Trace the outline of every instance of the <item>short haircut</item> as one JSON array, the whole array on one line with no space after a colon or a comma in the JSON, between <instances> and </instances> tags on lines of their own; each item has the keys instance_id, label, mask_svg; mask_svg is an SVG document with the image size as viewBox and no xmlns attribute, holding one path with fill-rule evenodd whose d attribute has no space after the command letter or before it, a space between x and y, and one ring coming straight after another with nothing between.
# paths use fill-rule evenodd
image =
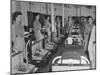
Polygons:
<instances>
[{"instance_id":1,"label":"short haircut","mask_svg":"<svg viewBox=\"0 0 100 75\"><path fill-rule=\"evenodd\" d=\"M86 17L82 16L79 18L83 19Z\"/></svg>"},{"instance_id":2,"label":"short haircut","mask_svg":"<svg viewBox=\"0 0 100 75\"><path fill-rule=\"evenodd\" d=\"M21 12L14 12L12 15L12 23L14 23L14 21L15 21L17 16L19 15L23 15L22 14Z\"/></svg>"},{"instance_id":3,"label":"short haircut","mask_svg":"<svg viewBox=\"0 0 100 75\"><path fill-rule=\"evenodd\" d=\"M88 21L89 19L90 17L93 21L93 17L92 16L88 16L87 19Z\"/></svg>"},{"instance_id":4,"label":"short haircut","mask_svg":"<svg viewBox=\"0 0 100 75\"><path fill-rule=\"evenodd\" d=\"M50 19L50 16L49 15L45 15L45 19L48 19L49 16Z\"/></svg>"},{"instance_id":5,"label":"short haircut","mask_svg":"<svg viewBox=\"0 0 100 75\"><path fill-rule=\"evenodd\" d=\"M37 15L41 15L39 13L35 13L35 19Z\"/></svg>"},{"instance_id":6,"label":"short haircut","mask_svg":"<svg viewBox=\"0 0 100 75\"><path fill-rule=\"evenodd\" d=\"M68 20L71 18L73 20L72 16L68 16Z\"/></svg>"}]
</instances>

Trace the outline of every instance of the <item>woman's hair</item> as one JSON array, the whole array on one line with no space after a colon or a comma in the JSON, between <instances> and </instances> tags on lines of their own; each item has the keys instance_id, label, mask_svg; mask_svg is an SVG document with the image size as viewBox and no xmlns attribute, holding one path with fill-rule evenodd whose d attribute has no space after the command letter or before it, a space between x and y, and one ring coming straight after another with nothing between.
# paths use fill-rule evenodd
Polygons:
<instances>
[{"instance_id":1,"label":"woman's hair","mask_svg":"<svg viewBox=\"0 0 100 75\"><path fill-rule=\"evenodd\" d=\"M45 15L45 19L48 19L49 16L50 19L50 16L49 15Z\"/></svg>"},{"instance_id":2,"label":"woman's hair","mask_svg":"<svg viewBox=\"0 0 100 75\"><path fill-rule=\"evenodd\" d=\"M17 16L19 15L23 15L22 14L21 12L14 12L12 15L12 23L14 23L14 21L15 21Z\"/></svg>"},{"instance_id":3,"label":"woman's hair","mask_svg":"<svg viewBox=\"0 0 100 75\"><path fill-rule=\"evenodd\" d=\"M51 19L50 15L45 15L45 20L47 20L49 16L49 22L51 23Z\"/></svg>"},{"instance_id":4,"label":"woman's hair","mask_svg":"<svg viewBox=\"0 0 100 75\"><path fill-rule=\"evenodd\" d=\"M68 20L71 18L73 20L72 16L68 16Z\"/></svg>"},{"instance_id":5,"label":"woman's hair","mask_svg":"<svg viewBox=\"0 0 100 75\"><path fill-rule=\"evenodd\" d=\"M93 17L92 16L88 16L87 19L88 21L89 19L90 17L93 21Z\"/></svg>"},{"instance_id":6,"label":"woman's hair","mask_svg":"<svg viewBox=\"0 0 100 75\"><path fill-rule=\"evenodd\" d=\"M35 19L37 15L41 15L39 13L35 13Z\"/></svg>"}]
</instances>

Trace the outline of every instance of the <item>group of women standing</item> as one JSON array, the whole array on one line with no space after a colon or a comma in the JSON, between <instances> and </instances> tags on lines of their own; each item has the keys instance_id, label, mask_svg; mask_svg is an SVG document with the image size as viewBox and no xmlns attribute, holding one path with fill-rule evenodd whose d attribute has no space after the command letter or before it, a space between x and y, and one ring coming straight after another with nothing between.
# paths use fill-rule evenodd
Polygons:
<instances>
[{"instance_id":1,"label":"group of women standing","mask_svg":"<svg viewBox=\"0 0 100 75\"><path fill-rule=\"evenodd\" d=\"M85 18L87 17L82 17L80 23L79 22L79 27L81 31L80 31L84 39L84 50L89 52L89 55L92 65L93 68L95 65L95 61L94 63L95 57L95 48L94 46L91 45L95 45L95 37L93 39L93 36L95 36L95 30L95 26L93 22L93 18L89 16L90 17ZM25 30L24 32L24 28L22 24L22 13L19 12L15 12L13 15L12 22L13 20L12 24L11 29L12 27L11 31L12 35L11 33L12 39L11 37L13 48L13 52L19 51L23 51L23 57L24 55L25 47L24 34ZM38 41L44 38L43 33L42 35L41 31L43 28L42 29L41 24L39 20L40 19L40 15L38 13L36 16L35 14L35 19L33 23L33 28L34 34L36 38L37 42ZM44 26L46 30L48 36L47 40L49 44L49 46L53 46L53 44L55 43L51 42L52 30L51 32L52 25L50 23L50 18L48 15L45 19L45 23L44 23L45 25ZM72 17L69 17L68 20L64 26L65 26L65 29L66 33L70 33L72 29L73 24L74 26L74 21ZM58 37L56 36L60 37L61 31L60 32L61 28L61 21L59 17L58 17L55 22L55 26L54 24L56 30L55 33L56 33L55 37ZM36 47L40 49L42 54L44 54L48 52L47 50L43 49L42 44L42 40L41 43L40 41ZM94 47L94 48L91 49L91 47ZM91 41L92 39L92 43ZM35 52L34 50L33 52Z\"/></svg>"}]
</instances>

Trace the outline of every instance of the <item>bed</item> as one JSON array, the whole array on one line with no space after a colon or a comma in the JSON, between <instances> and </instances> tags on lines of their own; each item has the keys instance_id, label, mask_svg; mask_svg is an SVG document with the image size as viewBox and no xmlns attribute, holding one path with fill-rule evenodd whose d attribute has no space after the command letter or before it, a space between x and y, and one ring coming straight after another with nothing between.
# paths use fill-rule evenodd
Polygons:
<instances>
[{"instance_id":1,"label":"bed","mask_svg":"<svg viewBox=\"0 0 100 75\"><path fill-rule=\"evenodd\" d=\"M77 46L71 46L73 45L65 47L65 50L61 50L64 51L60 54L56 56L55 56L52 62L52 68L51 66L53 72L54 71L64 71L67 70L65 71L70 70L79 70L90 69L90 62L86 55L85 54L83 50L83 47L79 46L75 47Z\"/></svg>"}]
</instances>

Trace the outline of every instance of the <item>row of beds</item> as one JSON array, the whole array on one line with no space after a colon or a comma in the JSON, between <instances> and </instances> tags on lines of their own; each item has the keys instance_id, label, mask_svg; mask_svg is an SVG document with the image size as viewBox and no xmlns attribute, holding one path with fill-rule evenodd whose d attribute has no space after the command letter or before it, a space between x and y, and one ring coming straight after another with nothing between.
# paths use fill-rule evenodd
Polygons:
<instances>
[{"instance_id":1,"label":"row of beds","mask_svg":"<svg viewBox=\"0 0 100 75\"><path fill-rule=\"evenodd\" d=\"M32 32L25 32L25 43L26 41L25 50L25 54L26 54L24 59L24 63L29 65L32 66L34 66L27 72L18 72L21 73L37 73L39 72L39 68L45 67L48 63L52 56L55 55L57 49L56 49L62 41L63 38L65 38L64 44L65 46L74 47L74 48L78 46L82 46L83 45L83 41L82 36L80 36L78 32L79 32L79 28L75 27L74 27L71 33L71 36L67 35L69 36L67 38L63 37L59 38L55 37L58 39L56 41L52 41L53 45L52 43L53 48L48 47L50 48L48 49L49 48L44 45L48 44L44 41L46 41L48 37L47 35L45 36L44 37L44 38L38 41L36 41L33 43L32 43L35 39L34 40L34 36ZM68 51L70 52L64 51L66 52L63 52L59 55L54 57L52 62L51 65L51 71L57 71L72 70L88 69L90 69L90 62L88 58L84 55L84 56L76 52L74 52ZM34 54L35 58L32 57L32 47L34 47L34 45L42 41L44 43L42 44L44 49L48 50L48 52L44 55L42 56L38 53ZM43 32L41 32L45 35L47 33ZM76 55L74 56L74 57L70 55L74 55L72 54ZM18 54L14 54L13 56L17 55ZM79 58L81 59L77 59L77 57ZM75 57L76 56L76 60Z\"/></svg>"},{"instance_id":2,"label":"row of beds","mask_svg":"<svg viewBox=\"0 0 100 75\"><path fill-rule=\"evenodd\" d=\"M52 65L52 71L62 71L77 70L82 70L91 69L91 68L90 64L91 65L88 55L85 53L84 48L84 40L81 33L80 34L80 30L79 25L74 25L72 28L71 32L69 33L67 38L65 39L64 44L64 48L65 48L64 52L63 52L56 56L55 57L53 60Z\"/></svg>"},{"instance_id":3,"label":"row of beds","mask_svg":"<svg viewBox=\"0 0 100 75\"><path fill-rule=\"evenodd\" d=\"M74 51L70 51L70 49L69 51L65 51L63 52L59 55L54 57L51 64L51 71L57 71L72 70L77 70L86 69L90 69L90 62L87 55L84 53L84 49L83 44L85 43L83 43L84 41L82 36L80 32L79 26L78 25L74 26L73 27L70 34L68 32L68 34L67 38L64 37L60 38L56 38L60 40L56 41L56 43L54 42L52 42L56 44L53 44L54 47L50 49L46 49L49 50L50 53L45 54L42 58L41 60L37 60L33 59L32 61L30 58L32 57L27 57L30 59L28 59L28 63L35 65L35 67L39 68L38 69L42 67L45 67L46 65L49 61L50 59L51 61L50 57L51 57L57 52L56 50L58 49L55 49L59 46L59 42L61 44L62 39L65 39L64 44L65 47L71 47L69 48L68 49L72 48L73 46L73 49L79 50L78 52ZM42 40L46 40L48 38L46 37ZM43 45L46 44L48 43L43 43ZM39 72L38 70L35 72ZM45 46L44 48L46 48ZM74 58L73 56L74 54ZM29 61L31 60L31 62Z\"/></svg>"},{"instance_id":4,"label":"row of beds","mask_svg":"<svg viewBox=\"0 0 100 75\"><path fill-rule=\"evenodd\" d=\"M56 53L56 49L57 47L61 42L64 37L63 37L58 38L57 36L55 41L53 40L50 45L47 41L48 37L48 36L46 32L45 31L44 29L43 31L40 32L44 35L44 38L40 40L36 41L36 39L34 39L35 37L33 33L31 33L33 32L24 34L26 35L25 40L26 44L25 47L26 53L25 51L26 56L24 60L24 63L27 63L35 66L35 68L36 68L34 72L40 72L38 71L39 69L39 68L47 66L45 65L48 64L49 60L52 60L50 58ZM43 55L42 56L40 50L37 49L36 54L35 52L33 56L32 51L33 48L34 50L35 45L41 42L42 42L42 46L44 50L49 51L47 52Z\"/></svg>"}]
</instances>

